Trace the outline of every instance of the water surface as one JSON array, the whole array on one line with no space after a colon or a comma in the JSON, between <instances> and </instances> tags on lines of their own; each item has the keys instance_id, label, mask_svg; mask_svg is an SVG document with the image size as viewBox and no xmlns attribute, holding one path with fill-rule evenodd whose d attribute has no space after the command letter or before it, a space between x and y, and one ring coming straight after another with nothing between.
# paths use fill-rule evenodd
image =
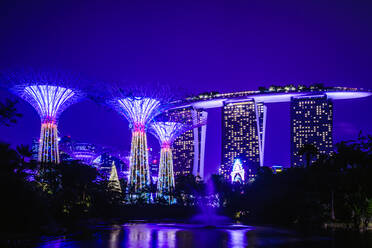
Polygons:
<instances>
[{"instance_id":1,"label":"water surface","mask_svg":"<svg viewBox=\"0 0 372 248\"><path fill-rule=\"evenodd\" d=\"M361 234L346 232L341 232L313 235L307 235L295 231L283 229L263 227L256 227L240 225L216 226L210 226L190 224L148 223L132 223L121 225L105 225L93 227L90 235L78 235L67 237L58 237L41 243L36 247L57 247L61 248L74 247L92 248L97 247L107 248L122 247L135 248L139 247L144 248L155 248L196 247L201 248L206 247L211 248L226 247L230 248L257 247L292 247L296 248L311 247L372 247L372 241L371 234Z\"/></svg>"}]
</instances>

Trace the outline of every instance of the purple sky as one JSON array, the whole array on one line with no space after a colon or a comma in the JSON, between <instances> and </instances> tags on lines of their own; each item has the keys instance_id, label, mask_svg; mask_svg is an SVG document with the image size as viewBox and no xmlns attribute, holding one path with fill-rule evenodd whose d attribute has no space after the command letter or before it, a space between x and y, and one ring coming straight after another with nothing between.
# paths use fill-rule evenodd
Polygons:
<instances>
[{"instance_id":1,"label":"purple sky","mask_svg":"<svg viewBox=\"0 0 372 248\"><path fill-rule=\"evenodd\" d=\"M308 84L316 82L331 86L342 86L372 88L372 27L371 4L366 1L213 1L208 2L200 1L151 1L147 3L143 1L62 1L4 1L0 2L0 69L27 67L50 67L79 72L96 80L163 82L195 92L214 91L227 92L256 89L260 86L275 84L299 83ZM60 135L69 135L78 140L112 146L121 149L129 149L130 135L127 121L114 112L87 101L71 106L61 116L59 124ZM265 165L289 165L289 104L269 104L268 109L268 120ZM359 130L372 134L372 118L370 114L371 98L335 102L334 141L355 138ZM18 124L10 128L0 127L1 139L14 144L30 143L31 138L39 135L40 122L37 114L29 104L21 102L18 109L25 115ZM220 126L221 114L219 109L210 110L207 132L206 173L214 172L220 161ZM0 94L2 98L10 95L2 90ZM151 137L150 143L156 146L156 141Z\"/></svg>"}]
</instances>

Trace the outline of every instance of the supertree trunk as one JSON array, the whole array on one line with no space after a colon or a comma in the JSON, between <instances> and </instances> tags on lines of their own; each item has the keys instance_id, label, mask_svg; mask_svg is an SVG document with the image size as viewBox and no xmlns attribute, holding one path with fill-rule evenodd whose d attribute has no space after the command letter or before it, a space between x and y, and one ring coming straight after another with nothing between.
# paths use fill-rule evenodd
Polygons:
<instances>
[{"instance_id":1,"label":"supertree trunk","mask_svg":"<svg viewBox=\"0 0 372 248\"><path fill-rule=\"evenodd\" d=\"M162 146L161 151L159 165L159 169L157 186L157 190L158 196L164 196L167 194L169 194L174 190L175 186L174 176L173 169L173 164L172 149L168 146ZM165 197L171 202L172 200L170 196L169 197Z\"/></svg>"},{"instance_id":2,"label":"supertree trunk","mask_svg":"<svg viewBox=\"0 0 372 248\"><path fill-rule=\"evenodd\" d=\"M44 163L56 163L58 164L60 162L58 144L58 137L57 124L53 121L46 121L42 123L41 128L40 139L39 143L38 156L38 161Z\"/></svg>"},{"instance_id":3,"label":"supertree trunk","mask_svg":"<svg viewBox=\"0 0 372 248\"><path fill-rule=\"evenodd\" d=\"M142 190L150 184L150 178L148 158L147 141L147 137L146 133L143 129L139 129L135 128L132 133L131 151L130 166L130 172L129 185L133 188L135 193L141 193Z\"/></svg>"},{"instance_id":4,"label":"supertree trunk","mask_svg":"<svg viewBox=\"0 0 372 248\"><path fill-rule=\"evenodd\" d=\"M180 134L189 129L191 129L195 126L202 124L202 122L195 124L186 121L192 119L184 119L186 124L178 122L172 122L156 121L152 123L150 131L157 137L161 146L157 187L157 195L158 199L163 199L167 200L169 204L175 203L175 199L171 196L175 188L175 183L173 167L173 161L172 150L171 146L173 142Z\"/></svg>"}]
</instances>

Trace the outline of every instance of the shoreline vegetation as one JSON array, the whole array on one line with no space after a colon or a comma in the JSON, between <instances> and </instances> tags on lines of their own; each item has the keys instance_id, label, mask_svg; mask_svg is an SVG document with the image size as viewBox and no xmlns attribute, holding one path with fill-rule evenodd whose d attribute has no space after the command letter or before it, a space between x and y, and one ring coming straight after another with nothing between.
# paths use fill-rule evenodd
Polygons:
<instances>
[{"instance_id":1,"label":"shoreline vegetation","mask_svg":"<svg viewBox=\"0 0 372 248\"><path fill-rule=\"evenodd\" d=\"M31 159L32 154L28 146L21 145L14 149L8 144L0 143L0 194L2 198L1 205L0 246L20 247L25 240L36 237L72 234L96 223L124 223L131 220L165 220L186 222L205 206L215 209L217 214L229 217L231 221L251 225L267 225L309 230L320 230L324 228L352 230L356 232L369 230L372 213L372 136L359 134L356 140L341 142L335 145L335 151L328 155L318 154L311 144L306 144L301 151L305 161L302 166L287 168L279 173L273 173L269 167L260 167L254 181L243 184L227 182L221 175L212 175L209 182L202 181L192 175L177 177L175 189L163 198L155 198L150 204L147 196L156 194L156 185L152 184L136 195L128 186L124 177L114 184L110 183L108 177L97 169L84 164L80 161L71 161L54 164L39 163ZM5 116L0 117L1 125L11 125L19 116L11 103ZM214 190L213 194L207 188L205 183L212 183ZM173 197L176 203L170 206L167 197ZM121 190L111 186L119 184Z\"/></svg>"},{"instance_id":2,"label":"shoreline vegetation","mask_svg":"<svg viewBox=\"0 0 372 248\"><path fill-rule=\"evenodd\" d=\"M176 199L176 204L170 205L163 199L155 199L154 203L148 204L145 197L156 192L156 186L152 185L142 193L133 198L130 190L117 191L110 186L107 176L103 175L96 169L76 161L64 162L60 164L41 164L29 159L30 154L26 146L13 149L7 144L0 144L0 191L3 198L2 207L1 244L16 243L29 237L65 235L84 229L83 226L104 223L119 224L134 220L187 222L193 216L199 212L200 202L207 201L207 206L215 208L218 214L229 217L232 222L238 222L249 225L270 225L299 229L320 230L324 228L364 231L371 229L370 220L372 213L372 157L372 136L364 136L360 135L357 140L338 143L334 153L328 156L322 156L318 159L313 159L304 152L304 156L311 160L301 167L289 168L280 173L275 174L267 167L260 168L256 180L246 184L231 184L218 175L212 175L211 179L215 190L213 194L207 194L206 184L191 175L177 178L175 190L169 194ZM119 179L121 189L127 189L126 179Z\"/></svg>"}]
</instances>

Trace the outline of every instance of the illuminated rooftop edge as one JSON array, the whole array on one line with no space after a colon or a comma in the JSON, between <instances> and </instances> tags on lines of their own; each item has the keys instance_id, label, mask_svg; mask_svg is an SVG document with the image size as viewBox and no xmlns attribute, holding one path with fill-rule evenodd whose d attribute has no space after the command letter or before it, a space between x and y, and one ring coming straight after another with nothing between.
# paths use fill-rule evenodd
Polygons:
<instances>
[{"instance_id":1,"label":"illuminated rooftop edge","mask_svg":"<svg viewBox=\"0 0 372 248\"><path fill-rule=\"evenodd\" d=\"M371 91L351 89L349 91L348 89L342 90L337 89L337 90L318 91L290 92L284 92L262 93L258 91L242 92L231 93L223 94L216 94L215 97L211 96L205 99L197 99L180 103L176 108L192 106L197 109L202 109L215 108L222 107L224 103L231 103L249 100L253 100L257 102L268 103L272 103L289 102L292 97L302 97L318 95L326 95L329 99L336 100L352 99L361 98L367 97L372 95Z\"/></svg>"}]
</instances>

